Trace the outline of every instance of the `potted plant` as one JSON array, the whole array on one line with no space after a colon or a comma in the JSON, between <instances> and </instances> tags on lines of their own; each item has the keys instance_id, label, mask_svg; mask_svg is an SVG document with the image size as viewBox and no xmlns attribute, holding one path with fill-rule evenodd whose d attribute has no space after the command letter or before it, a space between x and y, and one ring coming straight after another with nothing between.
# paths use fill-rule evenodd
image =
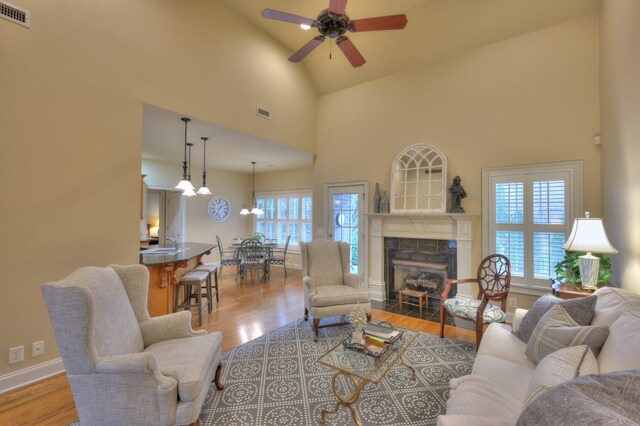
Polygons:
<instances>
[{"instance_id":1,"label":"potted plant","mask_svg":"<svg viewBox=\"0 0 640 426\"><path fill-rule=\"evenodd\" d=\"M579 268L579 257L585 254L584 252L565 252L564 259L555 265L556 280L562 282L568 282L577 285L581 285L581 280ZM600 254L593 254L600 259L600 266L597 286L602 286L607 284L612 276L611 259Z\"/></svg>"}]
</instances>

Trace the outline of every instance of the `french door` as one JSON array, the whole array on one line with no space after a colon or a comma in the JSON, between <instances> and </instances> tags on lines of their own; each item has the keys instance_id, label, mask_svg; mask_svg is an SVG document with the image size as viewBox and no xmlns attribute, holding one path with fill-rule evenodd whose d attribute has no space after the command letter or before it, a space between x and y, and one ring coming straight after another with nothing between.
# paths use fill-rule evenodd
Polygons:
<instances>
[{"instance_id":1,"label":"french door","mask_svg":"<svg viewBox=\"0 0 640 426\"><path fill-rule=\"evenodd\" d=\"M350 243L351 252L350 257L350 273L365 273L366 251L364 238L365 234L365 223L364 215L366 207L365 198L366 184L328 184L327 189L326 217L327 221L327 235L328 239Z\"/></svg>"}]
</instances>

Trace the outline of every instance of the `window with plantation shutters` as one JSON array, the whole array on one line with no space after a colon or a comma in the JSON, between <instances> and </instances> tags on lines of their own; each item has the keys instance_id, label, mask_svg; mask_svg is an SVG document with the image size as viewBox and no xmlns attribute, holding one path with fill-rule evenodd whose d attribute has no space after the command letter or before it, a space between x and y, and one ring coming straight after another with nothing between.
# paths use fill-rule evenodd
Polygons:
<instances>
[{"instance_id":1,"label":"window with plantation shutters","mask_svg":"<svg viewBox=\"0 0 640 426\"><path fill-rule=\"evenodd\" d=\"M295 251L300 242L310 242L312 238L312 210L313 206L311 190L299 192L282 192L256 193L258 206L263 206L264 214L256 216L254 222L254 231L264 234L266 239L276 240L279 245L284 246L286 239L290 234L290 247Z\"/></svg>"},{"instance_id":2,"label":"window with plantation shutters","mask_svg":"<svg viewBox=\"0 0 640 426\"><path fill-rule=\"evenodd\" d=\"M555 266L564 256L563 245L571 229L574 213L581 211L582 166L581 162L489 169L483 170L483 220L483 250L485 255L493 253L504 254L511 260L512 280L515 287L547 289L555 275Z\"/></svg>"}]
</instances>

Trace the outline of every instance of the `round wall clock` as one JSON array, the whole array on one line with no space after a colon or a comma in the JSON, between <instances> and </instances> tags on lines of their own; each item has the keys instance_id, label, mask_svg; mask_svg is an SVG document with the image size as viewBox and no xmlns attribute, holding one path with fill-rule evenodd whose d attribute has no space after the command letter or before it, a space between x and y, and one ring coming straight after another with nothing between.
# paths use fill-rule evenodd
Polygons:
<instances>
[{"instance_id":1,"label":"round wall clock","mask_svg":"<svg viewBox=\"0 0 640 426\"><path fill-rule=\"evenodd\" d=\"M230 213L230 205L228 200L225 196L217 195L209 200L207 207L207 212L209 216L212 220L217 222L221 222L227 219Z\"/></svg>"}]
</instances>

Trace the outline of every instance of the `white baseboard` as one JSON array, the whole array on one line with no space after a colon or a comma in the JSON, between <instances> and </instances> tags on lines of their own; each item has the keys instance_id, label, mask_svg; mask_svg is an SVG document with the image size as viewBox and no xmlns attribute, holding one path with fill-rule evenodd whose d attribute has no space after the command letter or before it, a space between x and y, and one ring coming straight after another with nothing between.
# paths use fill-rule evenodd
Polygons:
<instances>
[{"instance_id":1,"label":"white baseboard","mask_svg":"<svg viewBox=\"0 0 640 426\"><path fill-rule=\"evenodd\" d=\"M0 394L25 386L32 383L37 382L57 374L65 372L61 357L56 359L39 364L14 372L1 376L0 377Z\"/></svg>"}]
</instances>

